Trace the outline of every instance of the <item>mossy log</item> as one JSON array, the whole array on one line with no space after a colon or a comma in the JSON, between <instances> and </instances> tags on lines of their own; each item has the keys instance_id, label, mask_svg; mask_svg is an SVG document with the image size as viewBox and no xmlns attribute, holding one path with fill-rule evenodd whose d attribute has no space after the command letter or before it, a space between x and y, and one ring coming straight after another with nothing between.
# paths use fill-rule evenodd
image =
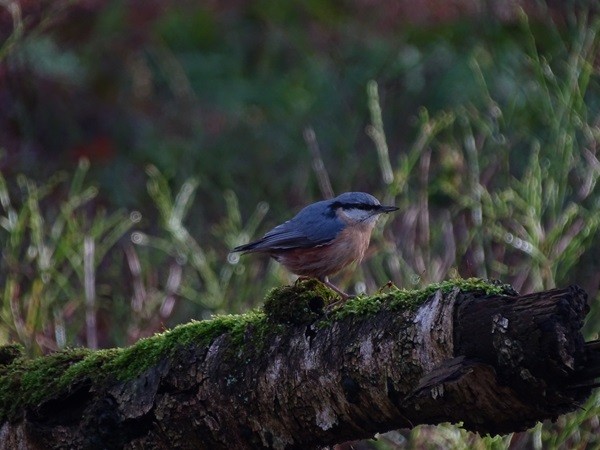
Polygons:
<instances>
[{"instance_id":1,"label":"mossy log","mask_svg":"<svg viewBox=\"0 0 600 450\"><path fill-rule=\"evenodd\" d=\"M98 351L74 349L31 360L19 355L12 346L0 353L0 448L119 448L172 449L317 448L349 440L372 437L375 433L427 423L462 422L465 428L493 435L527 429L536 423L576 409L590 394L600 367L597 343L585 343L580 332L587 311L586 294L577 286L520 296L507 286L475 280L455 280L416 291L396 290L354 299L328 312L324 307L334 299L333 294L313 280L273 290L262 311L187 324L142 341L129 348Z\"/></svg>"}]
</instances>

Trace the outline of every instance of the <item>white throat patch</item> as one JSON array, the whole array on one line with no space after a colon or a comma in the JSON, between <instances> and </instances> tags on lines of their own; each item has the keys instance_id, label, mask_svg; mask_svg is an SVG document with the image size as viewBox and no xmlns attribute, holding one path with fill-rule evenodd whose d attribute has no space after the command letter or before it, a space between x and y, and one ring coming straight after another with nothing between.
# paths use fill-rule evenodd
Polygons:
<instances>
[{"instance_id":1,"label":"white throat patch","mask_svg":"<svg viewBox=\"0 0 600 450\"><path fill-rule=\"evenodd\" d=\"M348 209L341 209L341 214L345 216L349 221L354 222L375 222L377 219L379 214L377 212L356 208L350 208Z\"/></svg>"}]
</instances>

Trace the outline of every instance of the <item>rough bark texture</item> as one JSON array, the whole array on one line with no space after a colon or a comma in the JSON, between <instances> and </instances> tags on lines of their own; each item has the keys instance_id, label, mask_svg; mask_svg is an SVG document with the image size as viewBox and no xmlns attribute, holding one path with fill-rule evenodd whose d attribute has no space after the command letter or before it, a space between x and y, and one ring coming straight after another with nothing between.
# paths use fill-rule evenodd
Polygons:
<instances>
[{"instance_id":1,"label":"rough bark texture","mask_svg":"<svg viewBox=\"0 0 600 450\"><path fill-rule=\"evenodd\" d=\"M439 290L420 306L402 311L381 295L367 313L335 312L323 317L321 299L313 297L303 306L304 316L266 316L267 329L249 324L240 340L226 331L206 345L183 344L131 380L121 381L108 377L97 383L92 376L80 378L63 392L32 405L24 405L22 413L5 421L0 431L0 448L207 448L313 448L354 439L367 438L379 432L425 423L464 422L465 428L494 434L523 430L542 420L576 409L589 395L598 369L597 344L585 344L580 332L587 309L585 293L576 286L524 296L514 294L488 295L481 291Z\"/></svg>"}]
</instances>

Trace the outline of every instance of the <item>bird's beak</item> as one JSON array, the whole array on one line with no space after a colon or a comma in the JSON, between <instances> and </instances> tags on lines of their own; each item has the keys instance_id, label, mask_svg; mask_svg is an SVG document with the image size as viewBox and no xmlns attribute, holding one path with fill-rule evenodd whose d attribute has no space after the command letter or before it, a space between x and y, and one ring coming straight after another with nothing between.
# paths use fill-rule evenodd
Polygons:
<instances>
[{"instance_id":1,"label":"bird's beak","mask_svg":"<svg viewBox=\"0 0 600 450\"><path fill-rule=\"evenodd\" d=\"M395 211L399 209L398 207L394 206L388 206L382 205L379 207L379 211L382 213L387 213Z\"/></svg>"}]
</instances>

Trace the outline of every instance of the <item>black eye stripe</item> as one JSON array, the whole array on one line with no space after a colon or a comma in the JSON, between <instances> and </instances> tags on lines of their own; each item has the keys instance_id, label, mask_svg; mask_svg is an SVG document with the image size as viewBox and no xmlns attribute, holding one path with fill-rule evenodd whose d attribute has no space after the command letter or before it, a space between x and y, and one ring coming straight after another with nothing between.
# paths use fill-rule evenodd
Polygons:
<instances>
[{"instance_id":1,"label":"black eye stripe","mask_svg":"<svg viewBox=\"0 0 600 450\"><path fill-rule=\"evenodd\" d=\"M348 209L358 209L368 211L376 210L379 209L380 205L373 205L361 203L348 203L336 202L331 205L332 210L333 209L341 208Z\"/></svg>"}]
</instances>

